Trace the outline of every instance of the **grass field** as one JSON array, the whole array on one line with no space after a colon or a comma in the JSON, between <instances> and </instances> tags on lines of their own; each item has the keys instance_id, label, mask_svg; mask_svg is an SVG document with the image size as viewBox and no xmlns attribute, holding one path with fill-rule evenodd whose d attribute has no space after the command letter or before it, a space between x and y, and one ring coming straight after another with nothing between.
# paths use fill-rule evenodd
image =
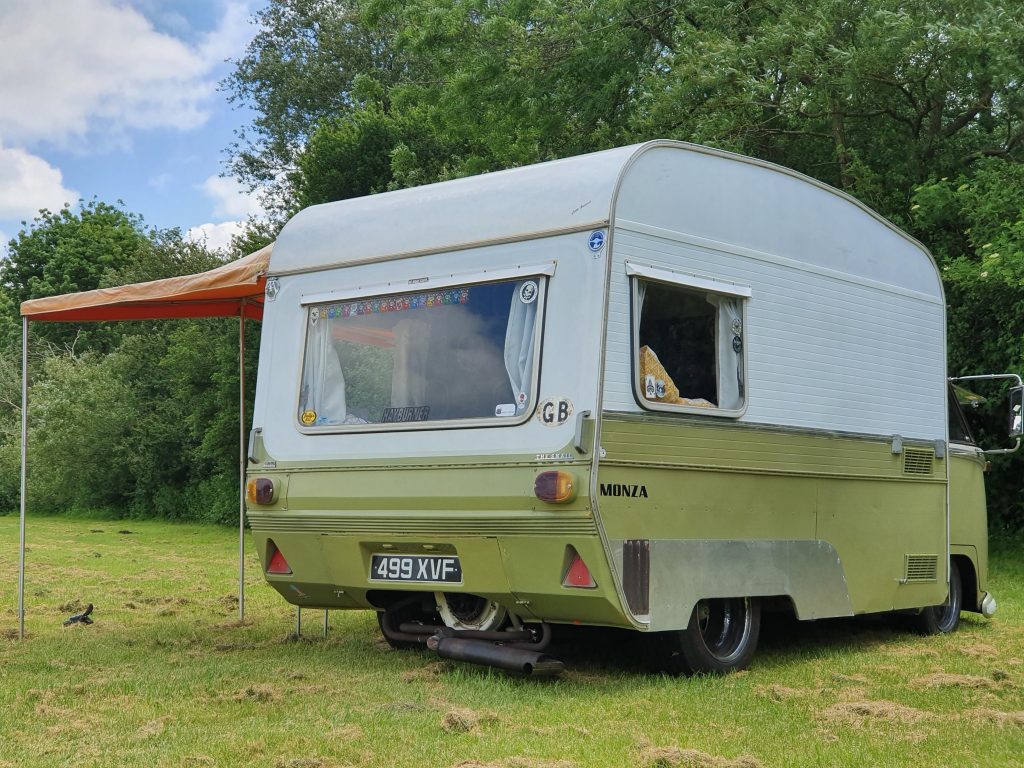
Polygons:
<instances>
[{"instance_id":1,"label":"grass field","mask_svg":"<svg viewBox=\"0 0 1024 768\"><path fill-rule=\"evenodd\" d=\"M329 638L321 639L323 613L304 612L306 639L294 641L294 611L263 583L255 555L248 556L247 624L237 623L237 540L229 529L148 522L30 519L27 580L27 642L16 640L17 518L0 516L0 766L275 766L297 768L342 766L539 768L543 766L694 766L720 768L770 766L1024 766L1024 558L1018 549L995 555L990 582L1001 609L992 622L968 613L958 633L923 639L877 621L796 622L767 618L761 649L750 671L723 678L673 678L648 672L637 659L651 649L609 632L599 644L576 639L558 650L568 669L558 680L517 679L485 669L442 662L426 652L397 652L381 643L372 613L332 613ZM62 627L62 620L88 602L95 603L95 625Z\"/></svg>"}]
</instances>

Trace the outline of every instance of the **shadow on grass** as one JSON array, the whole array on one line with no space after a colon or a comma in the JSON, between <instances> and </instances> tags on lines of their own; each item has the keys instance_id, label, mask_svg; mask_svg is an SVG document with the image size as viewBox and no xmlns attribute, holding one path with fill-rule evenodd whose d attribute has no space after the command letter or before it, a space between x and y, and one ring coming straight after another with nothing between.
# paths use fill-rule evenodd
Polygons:
<instances>
[{"instance_id":1,"label":"shadow on grass","mask_svg":"<svg viewBox=\"0 0 1024 768\"><path fill-rule=\"evenodd\" d=\"M803 664L814 658L876 651L881 652L888 647L923 639L910 628L908 616L885 615L800 622L792 615L781 613L767 613L762 616L760 641L752 666ZM567 672L588 675L604 675L613 677L667 674L668 637L661 634L644 634L629 630L558 625L555 629L554 641L546 653L565 662Z\"/></svg>"}]
</instances>

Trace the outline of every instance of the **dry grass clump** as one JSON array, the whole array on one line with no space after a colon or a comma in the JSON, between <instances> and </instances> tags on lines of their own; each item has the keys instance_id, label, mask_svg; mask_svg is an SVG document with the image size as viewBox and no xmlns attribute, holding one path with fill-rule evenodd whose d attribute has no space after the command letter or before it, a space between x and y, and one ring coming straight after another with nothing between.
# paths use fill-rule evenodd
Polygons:
<instances>
[{"instance_id":1,"label":"dry grass clump","mask_svg":"<svg viewBox=\"0 0 1024 768\"><path fill-rule=\"evenodd\" d=\"M869 722L884 722L901 725L914 724L930 718L930 713L907 706L884 700L860 700L840 702L827 708L821 714L821 718L829 722L859 727Z\"/></svg>"},{"instance_id":2,"label":"dry grass clump","mask_svg":"<svg viewBox=\"0 0 1024 768\"><path fill-rule=\"evenodd\" d=\"M977 658L982 657L995 657L998 653L997 649L992 645L984 643L977 643L959 648L959 652L965 655Z\"/></svg>"},{"instance_id":3,"label":"dry grass clump","mask_svg":"<svg viewBox=\"0 0 1024 768\"><path fill-rule=\"evenodd\" d=\"M915 687L935 688L944 687L952 687L974 689L993 688L996 684L990 679L977 676L946 673L935 673L914 679L910 684Z\"/></svg>"},{"instance_id":4,"label":"dry grass clump","mask_svg":"<svg viewBox=\"0 0 1024 768\"><path fill-rule=\"evenodd\" d=\"M248 686L229 696L221 696L222 699L226 698L240 702L255 702L264 703L274 701L281 697L278 693L271 685L261 685L257 684Z\"/></svg>"},{"instance_id":5,"label":"dry grass clump","mask_svg":"<svg viewBox=\"0 0 1024 768\"><path fill-rule=\"evenodd\" d=\"M766 686L756 686L755 691L758 696L780 702L788 700L801 698L810 695L810 691L789 687L773 683Z\"/></svg>"},{"instance_id":6,"label":"dry grass clump","mask_svg":"<svg viewBox=\"0 0 1024 768\"><path fill-rule=\"evenodd\" d=\"M968 710L962 713L962 717L967 720L981 725L988 724L993 724L1001 728L1009 725L1024 728L1024 711L1006 712L996 710L980 708L976 709Z\"/></svg>"},{"instance_id":7,"label":"dry grass clump","mask_svg":"<svg viewBox=\"0 0 1024 768\"><path fill-rule=\"evenodd\" d=\"M576 762L565 760L550 761L521 757L513 757L497 761L483 762L473 760L458 762L451 768L575 768Z\"/></svg>"},{"instance_id":8,"label":"dry grass clump","mask_svg":"<svg viewBox=\"0 0 1024 768\"><path fill-rule=\"evenodd\" d=\"M732 759L712 755L696 749L684 749L672 746L666 747L650 747L641 748L639 764L653 768L763 768L763 763L752 756L745 755Z\"/></svg>"},{"instance_id":9,"label":"dry grass clump","mask_svg":"<svg viewBox=\"0 0 1024 768\"><path fill-rule=\"evenodd\" d=\"M138 729L137 736L142 739L146 739L156 737L163 733L166 727L166 723L171 719L169 715L147 722Z\"/></svg>"},{"instance_id":10,"label":"dry grass clump","mask_svg":"<svg viewBox=\"0 0 1024 768\"><path fill-rule=\"evenodd\" d=\"M483 724L497 719L493 713L485 712L481 713L470 709L462 708L454 708L445 713L442 719L441 726L442 730L449 733L466 733L475 731Z\"/></svg>"}]
</instances>

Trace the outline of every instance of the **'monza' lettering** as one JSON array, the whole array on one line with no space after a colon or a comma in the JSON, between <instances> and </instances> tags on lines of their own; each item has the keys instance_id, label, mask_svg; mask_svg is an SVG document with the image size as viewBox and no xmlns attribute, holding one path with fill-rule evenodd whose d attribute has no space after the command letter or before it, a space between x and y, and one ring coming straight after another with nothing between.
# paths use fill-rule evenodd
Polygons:
<instances>
[{"instance_id":1,"label":"'monza' lettering","mask_svg":"<svg viewBox=\"0 0 1024 768\"><path fill-rule=\"evenodd\" d=\"M602 483L599 490L601 496L628 497L638 498L637 497L648 498L648 493L645 485L625 484L608 484Z\"/></svg>"}]
</instances>

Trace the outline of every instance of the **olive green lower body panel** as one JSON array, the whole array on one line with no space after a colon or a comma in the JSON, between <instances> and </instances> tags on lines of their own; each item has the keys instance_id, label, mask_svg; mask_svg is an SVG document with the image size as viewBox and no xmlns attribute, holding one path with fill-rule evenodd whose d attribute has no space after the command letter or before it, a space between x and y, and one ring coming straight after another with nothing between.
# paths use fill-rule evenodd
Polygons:
<instances>
[{"instance_id":1,"label":"olive green lower body panel","mask_svg":"<svg viewBox=\"0 0 1024 768\"><path fill-rule=\"evenodd\" d=\"M946 459L935 454L933 445L904 443L896 453L891 439L823 434L703 420L605 413L601 435L602 458L597 477L599 519L619 553L629 540L649 546L649 616L634 610L637 619L650 621L652 630L683 628L696 600L713 597L774 595L791 597L800 618L818 618L922 607L945 602L947 589ZM644 599L634 599L636 570L629 556L612 560L629 604L645 606Z\"/></svg>"},{"instance_id":2,"label":"olive green lower body panel","mask_svg":"<svg viewBox=\"0 0 1024 768\"><path fill-rule=\"evenodd\" d=\"M382 608L398 594L441 591L474 594L500 603L524 619L615 626L632 626L619 604L604 548L590 520L588 533L480 536L418 533L413 535L380 530L390 527L371 517L354 518L343 513L310 515L292 512L287 523L273 522L257 513L249 513L253 537L266 569L271 540L291 566L293 574L267 574L267 581L290 603L304 607L339 609ZM371 559L374 554L458 556L462 574L462 583L389 582L371 579ZM562 581L569 564L566 555L570 546L585 560L597 585L593 588L564 587ZM300 523L315 519L323 527L343 527L357 523L368 530L362 535L303 531ZM488 515L478 515L479 527L486 528ZM433 529L444 529L444 525L434 518Z\"/></svg>"},{"instance_id":3,"label":"olive green lower body panel","mask_svg":"<svg viewBox=\"0 0 1024 768\"><path fill-rule=\"evenodd\" d=\"M563 468L576 474L579 488L587 489L591 464L585 460L567 466L529 457L472 461L464 457L436 458L330 466L297 465L251 470L249 475L271 478L280 492L271 505L248 504L248 517L261 561L266 571L273 541L291 567L292 574L267 574L267 579L289 602L306 607L339 608L382 608L404 594L442 591L472 594L496 601L524 619L623 626L632 625L620 603L588 494L584 492L562 504L550 504L537 499L533 490L538 472ZM462 583L384 581L371 577L371 560L374 554L458 556ZM590 569L596 586L586 588L562 586L574 549Z\"/></svg>"},{"instance_id":4,"label":"olive green lower body panel","mask_svg":"<svg viewBox=\"0 0 1024 768\"><path fill-rule=\"evenodd\" d=\"M956 446L952 446L950 454L950 486L951 554L964 558L971 565L971 573L967 575L961 561L961 574L964 579L963 605L966 610L980 611L982 602L987 592L988 553L984 477L986 462L985 456L978 449Z\"/></svg>"}]
</instances>

